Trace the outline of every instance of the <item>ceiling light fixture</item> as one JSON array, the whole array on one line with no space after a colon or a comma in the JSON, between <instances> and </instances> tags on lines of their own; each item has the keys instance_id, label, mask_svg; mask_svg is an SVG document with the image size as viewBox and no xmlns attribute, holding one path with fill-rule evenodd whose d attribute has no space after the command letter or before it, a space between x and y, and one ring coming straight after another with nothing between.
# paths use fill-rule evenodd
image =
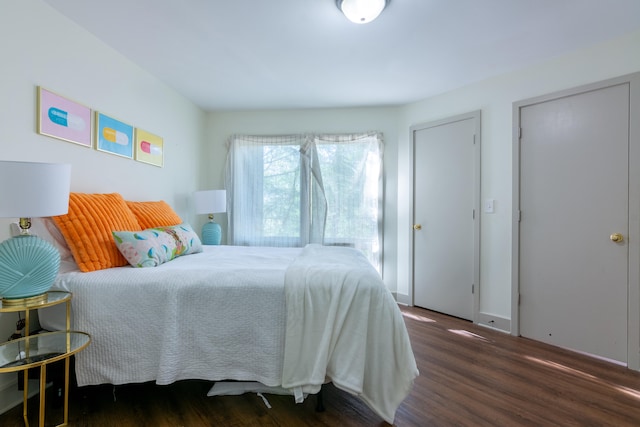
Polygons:
<instances>
[{"instance_id":1,"label":"ceiling light fixture","mask_svg":"<svg viewBox=\"0 0 640 427\"><path fill-rule=\"evenodd\" d=\"M391 0L336 0L336 5L350 21L359 24L363 24L368 23L376 19L381 13L389 2Z\"/></svg>"}]
</instances>

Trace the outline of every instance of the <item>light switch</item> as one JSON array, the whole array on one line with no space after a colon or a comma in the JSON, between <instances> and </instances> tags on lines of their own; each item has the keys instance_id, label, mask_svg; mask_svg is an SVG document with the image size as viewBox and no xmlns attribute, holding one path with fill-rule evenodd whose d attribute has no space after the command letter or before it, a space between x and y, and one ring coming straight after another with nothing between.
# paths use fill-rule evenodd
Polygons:
<instances>
[{"instance_id":1,"label":"light switch","mask_svg":"<svg viewBox=\"0 0 640 427\"><path fill-rule=\"evenodd\" d=\"M494 212L494 204L495 200L493 199L485 199L484 204L484 212L486 213L493 214Z\"/></svg>"}]
</instances>

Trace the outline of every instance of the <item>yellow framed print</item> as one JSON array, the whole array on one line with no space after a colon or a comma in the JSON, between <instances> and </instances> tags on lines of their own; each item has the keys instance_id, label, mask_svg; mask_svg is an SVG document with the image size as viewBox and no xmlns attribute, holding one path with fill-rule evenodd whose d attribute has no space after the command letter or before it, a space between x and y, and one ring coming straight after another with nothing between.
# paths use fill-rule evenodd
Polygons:
<instances>
[{"instance_id":1,"label":"yellow framed print","mask_svg":"<svg viewBox=\"0 0 640 427\"><path fill-rule=\"evenodd\" d=\"M160 167L163 167L164 152L163 138L141 129L136 128L135 137L135 160L145 163Z\"/></svg>"}]
</instances>

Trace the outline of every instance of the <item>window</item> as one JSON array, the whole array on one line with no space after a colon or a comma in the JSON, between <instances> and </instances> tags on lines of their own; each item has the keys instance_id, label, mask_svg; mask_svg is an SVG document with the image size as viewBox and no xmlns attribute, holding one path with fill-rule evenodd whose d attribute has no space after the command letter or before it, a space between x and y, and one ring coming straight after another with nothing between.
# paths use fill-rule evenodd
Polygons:
<instances>
[{"instance_id":1,"label":"window","mask_svg":"<svg viewBox=\"0 0 640 427\"><path fill-rule=\"evenodd\" d=\"M234 136L229 140L229 154L227 162L227 188L229 196L229 238L231 244L262 246L303 246L309 243L351 246L362 250L376 267L380 267L381 247L380 239L381 219L382 136L378 133L347 135Z\"/></svg>"}]
</instances>

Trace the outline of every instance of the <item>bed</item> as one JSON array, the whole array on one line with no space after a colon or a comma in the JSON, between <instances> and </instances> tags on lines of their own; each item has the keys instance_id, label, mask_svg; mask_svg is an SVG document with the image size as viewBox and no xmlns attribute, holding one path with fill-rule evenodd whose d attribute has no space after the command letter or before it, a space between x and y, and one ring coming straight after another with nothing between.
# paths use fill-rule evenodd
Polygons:
<instances>
[{"instance_id":1,"label":"bed","mask_svg":"<svg viewBox=\"0 0 640 427\"><path fill-rule=\"evenodd\" d=\"M331 382L337 387L357 396L388 423L392 424L396 410L410 391L418 372L404 321L395 301L375 270L360 251L351 248L310 245L303 248L270 248L227 246L204 246L199 251L161 263L152 268L134 268L129 265L97 269L86 273L69 265L62 269L52 289L72 291L72 328L92 335L92 344L76 357L75 369L78 385L123 384L155 381L160 386L187 379L251 382L288 391L298 403L307 395L318 393L324 383ZM48 329L57 329L55 310L42 310L40 323Z\"/></svg>"}]
</instances>

